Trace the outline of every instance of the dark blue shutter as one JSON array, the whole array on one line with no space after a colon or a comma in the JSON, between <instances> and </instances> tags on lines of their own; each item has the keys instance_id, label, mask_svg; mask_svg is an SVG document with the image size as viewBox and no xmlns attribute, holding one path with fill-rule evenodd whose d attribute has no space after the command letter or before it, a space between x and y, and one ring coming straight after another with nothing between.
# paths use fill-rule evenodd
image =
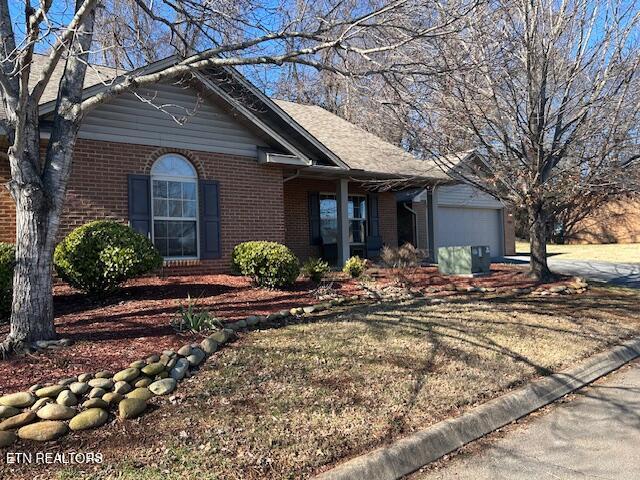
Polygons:
<instances>
[{"instance_id":1,"label":"dark blue shutter","mask_svg":"<svg viewBox=\"0 0 640 480\"><path fill-rule=\"evenodd\" d=\"M199 180L200 200L200 239L201 243L200 248L200 257L204 259L220 258L221 254L220 221L219 192L219 184L217 181L205 180Z\"/></svg>"},{"instance_id":2,"label":"dark blue shutter","mask_svg":"<svg viewBox=\"0 0 640 480\"><path fill-rule=\"evenodd\" d=\"M321 245L322 241L320 225L320 195L316 192L309 192L308 198L309 208L310 245Z\"/></svg>"},{"instance_id":3,"label":"dark blue shutter","mask_svg":"<svg viewBox=\"0 0 640 480\"><path fill-rule=\"evenodd\" d=\"M367 251L367 257L372 258L377 257L382 246L382 239L380 233L379 206L379 196L375 193L367 194L368 234L366 241Z\"/></svg>"},{"instance_id":4,"label":"dark blue shutter","mask_svg":"<svg viewBox=\"0 0 640 480\"><path fill-rule=\"evenodd\" d=\"M142 234L151 240L151 204L150 181L150 177L146 175L134 175L132 174L128 176L128 207L129 223L132 229Z\"/></svg>"}]
</instances>

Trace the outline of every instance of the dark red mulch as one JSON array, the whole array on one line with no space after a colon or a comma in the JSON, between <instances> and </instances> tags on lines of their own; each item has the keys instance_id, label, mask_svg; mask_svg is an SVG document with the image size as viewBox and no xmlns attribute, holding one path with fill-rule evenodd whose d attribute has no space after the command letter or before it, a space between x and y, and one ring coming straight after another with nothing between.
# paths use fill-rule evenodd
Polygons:
<instances>
[{"instance_id":1,"label":"dark red mulch","mask_svg":"<svg viewBox=\"0 0 640 480\"><path fill-rule=\"evenodd\" d=\"M92 301L64 284L54 287L55 322L58 335L73 339L75 345L52 352L0 361L0 394L13 392L39 382L47 382L84 372L111 371L123 368L133 361L166 349L175 349L198 337L193 335L178 335L170 325L181 304L186 304L188 295L198 299L199 306L209 309L217 318L232 321L254 314L266 314L317 301L313 295L314 286L311 282L298 281L292 290L271 290L254 288L246 278L228 275L208 275L160 278L145 278L130 282L120 293L104 302ZM351 295L360 291L356 281L339 279L331 285L343 295ZM5 336L9 329L7 324L0 326L0 335Z\"/></svg>"}]
</instances>

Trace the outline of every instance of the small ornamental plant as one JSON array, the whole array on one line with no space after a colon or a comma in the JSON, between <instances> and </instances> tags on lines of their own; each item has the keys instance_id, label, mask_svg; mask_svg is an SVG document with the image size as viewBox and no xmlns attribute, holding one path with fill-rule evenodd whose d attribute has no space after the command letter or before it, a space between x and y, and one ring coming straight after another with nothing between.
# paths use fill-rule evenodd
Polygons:
<instances>
[{"instance_id":1,"label":"small ornamental plant","mask_svg":"<svg viewBox=\"0 0 640 480\"><path fill-rule=\"evenodd\" d=\"M357 278L361 277L364 272L366 268L366 260L362 259L357 256L353 256L348 259L345 263L343 268L343 272L348 274L352 278Z\"/></svg>"},{"instance_id":2,"label":"small ornamental plant","mask_svg":"<svg viewBox=\"0 0 640 480\"><path fill-rule=\"evenodd\" d=\"M327 273L331 270L329 264L324 260L312 257L305 262L302 267L302 273L310 278L313 282L319 283Z\"/></svg>"},{"instance_id":3,"label":"small ornamental plant","mask_svg":"<svg viewBox=\"0 0 640 480\"><path fill-rule=\"evenodd\" d=\"M125 225L111 221L96 221L84 225L72 231L57 245L54 254L54 264L57 274L67 283L91 296L104 297L116 292L126 280L141 276L161 267L163 260L149 239Z\"/></svg>"},{"instance_id":4,"label":"small ornamental plant","mask_svg":"<svg viewBox=\"0 0 640 480\"><path fill-rule=\"evenodd\" d=\"M216 330L223 328L222 322L220 321L208 311L200 308L197 299L193 299L189 294L186 305L180 305L177 318L172 321L172 325L175 330L182 333L187 332L199 333L207 331Z\"/></svg>"}]
</instances>

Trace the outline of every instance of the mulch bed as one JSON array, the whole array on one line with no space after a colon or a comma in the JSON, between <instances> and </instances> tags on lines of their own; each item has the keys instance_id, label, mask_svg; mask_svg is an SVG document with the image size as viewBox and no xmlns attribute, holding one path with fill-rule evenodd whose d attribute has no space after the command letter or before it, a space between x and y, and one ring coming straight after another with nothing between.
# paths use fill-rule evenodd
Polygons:
<instances>
[{"instance_id":1,"label":"mulch bed","mask_svg":"<svg viewBox=\"0 0 640 480\"><path fill-rule=\"evenodd\" d=\"M169 322L175 318L180 305L186 305L188 295L197 299L200 307L209 309L215 316L225 321L233 321L255 314L268 314L281 310L317 302L314 292L316 285L307 281L298 281L292 289L280 291L254 288L246 278L228 275L203 275L159 278L151 277L131 281L116 295L103 302L92 300L65 285L57 285L54 289L54 302L57 332L62 337L72 338L74 345L54 351L0 361L0 395L26 388L35 383L51 382L72 375L103 370L114 371L127 366L130 362L167 349L176 349L188 342L199 339L197 335L177 334ZM502 288L525 288L535 285L519 267L495 265L490 275L476 278L446 277L439 275L436 267L421 267L408 275L413 287L431 296L456 294L454 288L433 293L433 287L469 285ZM347 296L363 292L357 281L348 279L342 274L332 274L331 287L340 295ZM396 282L394 271L375 268L371 273L374 279L382 284ZM8 334L8 324L0 325L0 336Z\"/></svg>"},{"instance_id":2,"label":"mulch bed","mask_svg":"<svg viewBox=\"0 0 640 480\"><path fill-rule=\"evenodd\" d=\"M291 290L271 290L254 288L246 278L228 275L203 275L160 278L154 277L139 279L130 282L116 295L103 302L91 300L66 285L56 285L53 292L57 334L74 340L74 345L54 351L0 361L0 395L26 388L35 383L49 382L81 373L105 370L114 371L127 366L133 361L166 349L176 349L188 342L199 339L197 335L178 334L169 323L175 318L181 304L186 305L188 295L197 300L200 307L207 309L223 321L233 321L255 314L267 314L317 302L313 294L316 284L299 280ZM340 278L332 282L332 288L342 295L352 295L361 291L356 281ZM9 329L8 324L0 325L0 337L6 335Z\"/></svg>"}]
</instances>

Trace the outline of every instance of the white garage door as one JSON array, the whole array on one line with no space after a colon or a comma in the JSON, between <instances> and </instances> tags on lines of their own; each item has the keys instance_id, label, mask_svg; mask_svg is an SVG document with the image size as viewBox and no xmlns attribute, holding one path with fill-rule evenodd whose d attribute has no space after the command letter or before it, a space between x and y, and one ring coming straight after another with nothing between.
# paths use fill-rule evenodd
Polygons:
<instances>
[{"instance_id":1,"label":"white garage door","mask_svg":"<svg viewBox=\"0 0 640 480\"><path fill-rule=\"evenodd\" d=\"M437 247L446 246L463 246L470 245L474 246L489 245L492 258L493 257L502 255L502 245L501 210L493 209L454 207L446 207L440 206L437 210L435 243Z\"/></svg>"}]
</instances>

